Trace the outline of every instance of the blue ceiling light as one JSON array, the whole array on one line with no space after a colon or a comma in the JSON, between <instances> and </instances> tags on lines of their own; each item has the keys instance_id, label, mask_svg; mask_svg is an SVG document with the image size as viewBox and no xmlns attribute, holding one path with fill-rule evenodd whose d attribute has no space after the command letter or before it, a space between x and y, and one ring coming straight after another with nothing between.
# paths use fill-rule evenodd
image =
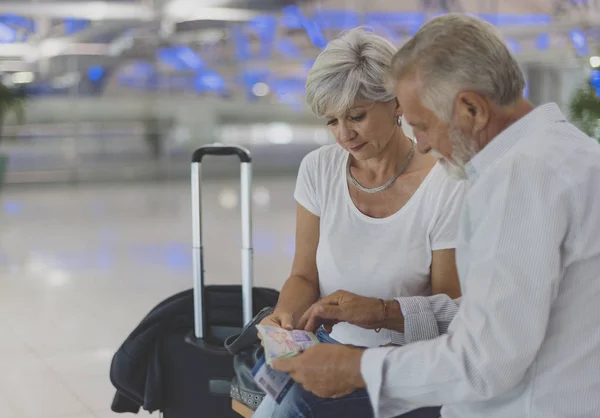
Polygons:
<instances>
[{"instance_id":1,"label":"blue ceiling light","mask_svg":"<svg viewBox=\"0 0 600 418\"><path fill-rule=\"evenodd\" d=\"M552 19L551 15L541 14L489 14L483 13L474 15L492 24L498 26L526 26L547 25L551 23Z\"/></svg>"},{"instance_id":2,"label":"blue ceiling light","mask_svg":"<svg viewBox=\"0 0 600 418\"><path fill-rule=\"evenodd\" d=\"M301 57L302 53L300 49L295 45L291 39L287 38L282 38L277 41L276 45L277 51L287 58L294 59Z\"/></svg>"},{"instance_id":3,"label":"blue ceiling light","mask_svg":"<svg viewBox=\"0 0 600 418\"><path fill-rule=\"evenodd\" d=\"M320 49L324 49L327 45L327 41L321 29L316 22L312 21L306 21L304 28L312 44L316 47Z\"/></svg>"},{"instance_id":4,"label":"blue ceiling light","mask_svg":"<svg viewBox=\"0 0 600 418\"><path fill-rule=\"evenodd\" d=\"M205 65L203 61L199 55L195 51L190 48L186 46L175 47L175 56L186 66L191 70L198 71L202 69Z\"/></svg>"},{"instance_id":5,"label":"blue ceiling light","mask_svg":"<svg viewBox=\"0 0 600 418\"><path fill-rule=\"evenodd\" d=\"M369 25L372 21L388 27L398 29L407 28L411 28L415 26L422 26L425 22L426 17L425 13L419 12L398 12L392 13L373 12L365 14L365 24Z\"/></svg>"},{"instance_id":6,"label":"blue ceiling light","mask_svg":"<svg viewBox=\"0 0 600 418\"><path fill-rule=\"evenodd\" d=\"M549 49L550 45L550 36L548 33L544 33L539 35L536 39L535 45L537 49L541 51L545 51Z\"/></svg>"},{"instance_id":7,"label":"blue ceiling light","mask_svg":"<svg viewBox=\"0 0 600 418\"><path fill-rule=\"evenodd\" d=\"M597 89L600 88L600 70L595 69L591 71L590 78L590 83L592 86L593 87Z\"/></svg>"},{"instance_id":8,"label":"blue ceiling light","mask_svg":"<svg viewBox=\"0 0 600 418\"><path fill-rule=\"evenodd\" d=\"M291 29L302 29L304 17L298 6L288 6L283 8L281 14L280 23L284 28Z\"/></svg>"},{"instance_id":9,"label":"blue ceiling light","mask_svg":"<svg viewBox=\"0 0 600 418\"><path fill-rule=\"evenodd\" d=\"M0 43L7 44L16 42L17 38L17 30L5 23L0 23Z\"/></svg>"},{"instance_id":10,"label":"blue ceiling light","mask_svg":"<svg viewBox=\"0 0 600 418\"><path fill-rule=\"evenodd\" d=\"M88 77L91 81L95 82L101 80L104 75L104 69L100 66L93 66L88 69Z\"/></svg>"},{"instance_id":11,"label":"blue ceiling light","mask_svg":"<svg viewBox=\"0 0 600 418\"><path fill-rule=\"evenodd\" d=\"M324 30L334 30L338 31L347 30L360 26L360 16L358 12L351 10L341 10L323 9L319 8L314 11L313 19L318 25L318 26Z\"/></svg>"},{"instance_id":12,"label":"blue ceiling light","mask_svg":"<svg viewBox=\"0 0 600 418\"><path fill-rule=\"evenodd\" d=\"M0 16L0 22L4 23L17 28L23 29L31 33L35 32L36 26L34 20L26 17L12 14L4 14Z\"/></svg>"},{"instance_id":13,"label":"blue ceiling light","mask_svg":"<svg viewBox=\"0 0 600 418\"><path fill-rule=\"evenodd\" d=\"M591 86L595 89L597 98L600 98L600 70L596 69L593 69L591 73L590 78L590 82Z\"/></svg>"},{"instance_id":14,"label":"blue ceiling light","mask_svg":"<svg viewBox=\"0 0 600 418\"><path fill-rule=\"evenodd\" d=\"M252 55L251 49L251 45L249 36L243 31L243 27L240 25L233 25L231 28L231 32L232 36L235 46L235 51L236 57L238 61L246 61L250 59Z\"/></svg>"},{"instance_id":15,"label":"blue ceiling light","mask_svg":"<svg viewBox=\"0 0 600 418\"><path fill-rule=\"evenodd\" d=\"M318 23L313 19L309 19L305 17L299 7L295 6L288 6L283 8L280 22L283 27L290 29L304 29L311 43L318 48L323 49L327 45L327 41Z\"/></svg>"},{"instance_id":16,"label":"blue ceiling light","mask_svg":"<svg viewBox=\"0 0 600 418\"><path fill-rule=\"evenodd\" d=\"M582 30L572 30L568 32L571 42L575 49L578 55L583 56L590 54L588 50L588 45L586 33Z\"/></svg>"},{"instance_id":17,"label":"blue ceiling light","mask_svg":"<svg viewBox=\"0 0 600 418\"><path fill-rule=\"evenodd\" d=\"M394 43L399 43L400 40L399 31L408 31L411 35L417 32L420 27L425 23L426 15L420 12L408 12L388 13L374 12L365 14L365 25L371 27Z\"/></svg>"},{"instance_id":18,"label":"blue ceiling light","mask_svg":"<svg viewBox=\"0 0 600 418\"><path fill-rule=\"evenodd\" d=\"M90 23L88 20L79 19L71 18L66 18L63 23L64 23L65 35L71 35L86 29L89 27Z\"/></svg>"},{"instance_id":19,"label":"blue ceiling light","mask_svg":"<svg viewBox=\"0 0 600 418\"><path fill-rule=\"evenodd\" d=\"M241 75L242 82L247 86L251 87L255 84L259 82L265 82L269 79L271 74L270 70L266 69L256 69L254 70L244 70Z\"/></svg>"},{"instance_id":20,"label":"blue ceiling light","mask_svg":"<svg viewBox=\"0 0 600 418\"><path fill-rule=\"evenodd\" d=\"M183 70L188 69L177 57L175 52L173 48L162 48L157 51L156 55L158 60L162 63L167 65L172 68L176 70Z\"/></svg>"},{"instance_id":21,"label":"blue ceiling light","mask_svg":"<svg viewBox=\"0 0 600 418\"><path fill-rule=\"evenodd\" d=\"M508 38L510 39L505 39L505 43L507 47L512 54L518 54L522 52L522 47L520 43L514 39Z\"/></svg>"},{"instance_id":22,"label":"blue ceiling light","mask_svg":"<svg viewBox=\"0 0 600 418\"><path fill-rule=\"evenodd\" d=\"M118 77L119 83L132 87L139 88L145 88L152 84L156 77L156 72L154 68L149 62L139 61L126 66L119 70Z\"/></svg>"},{"instance_id":23,"label":"blue ceiling light","mask_svg":"<svg viewBox=\"0 0 600 418\"><path fill-rule=\"evenodd\" d=\"M260 56L265 59L270 58L277 30L277 18L269 15L264 15L262 16L258 16L249 21L247 25L258 36L261 45L260 50Z\"/></svg>"},{"instance_id":24,"label":"blue ceiling light","mask_svg":"<svg viewBox=\"0 0 600 418\"><path fill-rule=\"evenodd\" d=\"M215 71L211 70L203 70L196 78L194 84L195 89L200 92L207 91L223 91L226 85L225 81L222 76Z\"/></svg>"},{"instance_id":25,"label":"blue ceiling light","mask_svg":"<svg viewBox=\"0 0 600 418\"><path fill-rule=\"evenodd\" d=\"M271 85L274 92L281 94L305 94L305 80L296 78L280 78L272 81Z\"/></svg>"},{"instance_id":26,"label":"blue ceiling light","mask_svg":"<svg viewBox=\"0 0 600 418\"><path fill-rule=\"evenodd\" d=\"M174 70L183 71L187 70L198 71L204 68L204 62L198 54L190 48L185 46L173 47L161 48L157 53L157 58L162 62L174 69Z\"/></svg>"}]
</instances>

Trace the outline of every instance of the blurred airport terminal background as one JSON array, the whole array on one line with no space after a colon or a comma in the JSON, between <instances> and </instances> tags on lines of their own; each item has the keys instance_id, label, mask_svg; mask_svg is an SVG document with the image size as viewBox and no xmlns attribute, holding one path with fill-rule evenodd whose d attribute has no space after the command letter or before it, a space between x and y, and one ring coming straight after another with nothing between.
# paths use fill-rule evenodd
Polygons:
<instances>
[{"instance_id":1,"label":"blurred airport terminal background","mask_svg":"<svg viewBox=\"0 0 600 418\"><path fill-rule=\"evenodd\" d=\"M193 149L214 142L247 146L254 156L254 235L256 284L279 288L288 274L294 249L295 205L292 195L298 166L305 153L333 141L323 122L315 118L304 104L304 79L319 51L340 32L363 24L400 46L428 19L445 12L473 13L497 25L526 74L528 98L536 104L556 101L566 114L576 115L592 135L596 135L599 112L595 89L600 86L600 2L596 0L171 0L0 0L0 231L0 418L105 418L117 416L109 411L114 391L108 379L108 363L117 346L151 307L178 290L192 287L189 169ZM204 198L207 281L211 283L239 283L239 205L236 160L209 160L204 164L208 177Z\"/></svg>"}]
</instances>

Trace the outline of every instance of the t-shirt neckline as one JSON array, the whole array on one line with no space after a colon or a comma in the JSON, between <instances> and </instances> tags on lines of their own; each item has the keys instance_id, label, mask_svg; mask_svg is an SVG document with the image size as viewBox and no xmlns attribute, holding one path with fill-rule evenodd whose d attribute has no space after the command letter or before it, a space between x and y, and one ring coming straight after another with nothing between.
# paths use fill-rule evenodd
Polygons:
<instances>
[{"instance_id":1,"label":"t-shirt neckline","mask_svg":"<svg viewBox=\"0 0 600 418\"><path fill-rule=\"evenodd\" d=\"M418 194L422 194L425 187L432 177L433 172L438 169L439 162L434 165L417 189L405 204L397 211L389 216L382 218L374 218L364 214L358 209L352 200L350 193L350 185L347 178L346 171L347 164L350 157L350 153L346 152L346 156L343 160L342 170L342 178L345 185L345 196L347 203L350 207L351 211L363 220L373 223L385 223L390 222L401 215L402 212L415 201Z\"/></svg>"}]
</instances>

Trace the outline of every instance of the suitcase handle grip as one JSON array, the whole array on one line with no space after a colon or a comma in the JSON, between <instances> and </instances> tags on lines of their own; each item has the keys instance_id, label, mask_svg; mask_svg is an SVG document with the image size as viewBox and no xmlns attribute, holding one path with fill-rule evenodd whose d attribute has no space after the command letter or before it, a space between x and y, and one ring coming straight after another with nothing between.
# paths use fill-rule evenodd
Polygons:
<instances>
[{"instance_id":1,"label":"suitcase handle grip","mask_svg":"<svg viewBox=\"0 0 600 418\"><path fill-rule=\"evenodd\" d=\"M207 155L220 156L237 156L241 163L250 163L252 159L249 151L241 147L235 146L231 146L215 144L201 147L194 152L192 158L192 163L201 163L203 158Z\"/></svg>"}]
</instances>

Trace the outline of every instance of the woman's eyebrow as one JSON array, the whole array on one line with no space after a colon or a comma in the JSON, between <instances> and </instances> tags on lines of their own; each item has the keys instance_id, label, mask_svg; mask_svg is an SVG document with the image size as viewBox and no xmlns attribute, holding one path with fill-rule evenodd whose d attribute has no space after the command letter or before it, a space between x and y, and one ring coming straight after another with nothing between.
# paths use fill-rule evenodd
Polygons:
<instances>
[{"instance_id":1,"label":"woman's eyebrow","mask_svg":"<svg viewBox=\"0 0 600 418\"><path fill-rule=\"evenodd\" d=\"M347 112L358 110L362 110L366 109L370 107L370 106L366 104L364 105L357 105L350 108L349 108Z\"/></svg>"}]
</instances>

